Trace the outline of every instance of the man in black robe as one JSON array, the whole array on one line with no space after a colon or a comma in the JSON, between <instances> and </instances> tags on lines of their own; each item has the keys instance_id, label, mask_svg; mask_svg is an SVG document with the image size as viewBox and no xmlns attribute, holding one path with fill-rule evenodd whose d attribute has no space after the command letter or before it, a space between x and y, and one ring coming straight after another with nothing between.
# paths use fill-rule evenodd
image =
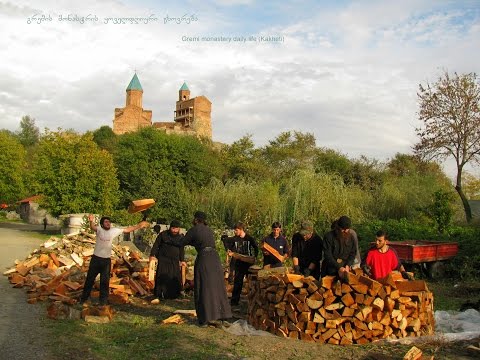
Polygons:
<instances>
[{"instance_id":1,"label":"man in black robe","mask_svg":"<svg viewBox=\"0 0 480 360\"><path fill-rule=\"evenodd\" d=\"M182 290L180 266L184 263L184 247L178 247L167 243L171 240L176 239L180 239L184 236L180 232L181 223L177 220L173 220L170 225L169 229L162 232L158 235L150 253L150 261L156 258L158 262L156 272L154 294L157 299L163 298L168 299L173 299L178 297Z\"/></svg>"},{"instance_id":2,"label":"man in black robe","mask_svg":"<svg viewBox=\"0 0 480 360\"><path fill-rule=\"evenodd\" d=\"M214 232L207 226L206 215L204 212L198 211L194 214L193 226L186 234L183 238L171 239L167 241L173 245L180 246L190 245L195 247L197 254L194 266L194 300L199 326L207 326L209 323L217 326L219 320L231 318L232 314L225 287L223 274L223 270L219 255L215 247Z\"/></svg>"},{"instance_id":3,"label":"man in black robe","mask_svg":"<svg viewBox=\"0 0 480 360\"><path fill-rule=\"evenodd\" d=\"M334 225L334 229L326 234L324 238L324 263L322 269L322 276L329 275L339 276L340 278L345 279L352 266L354 263L357 251L356 250L356 243L354 237L350 231L351 225L351 220L347 216L343 216L338 219Z\"/></svg>"},{"instance_id":4,"label":"man in black robe","mask_svg":"<svg viewBox=\"0 0 480 360\"><path fill-rule=\"evenodd\" d=\"M294 234L292 238L292 258L294 269L296 274L302 274L305 276L314 276L317 280L320 276L320 262L322 258L322 250L323 246L321 237L313 230L313 224L309 221L302 222L300 231Z\"/></svg>"}]
</instances>

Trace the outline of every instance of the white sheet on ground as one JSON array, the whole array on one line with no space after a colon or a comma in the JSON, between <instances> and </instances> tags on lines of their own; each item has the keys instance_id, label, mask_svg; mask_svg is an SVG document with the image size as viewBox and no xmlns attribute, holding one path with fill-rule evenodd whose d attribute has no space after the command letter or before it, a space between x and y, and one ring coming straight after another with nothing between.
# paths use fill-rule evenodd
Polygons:
<instances>
[{"instance_id":1,"label":"white sheet on ground","mask_svg":"<svg viewBox=\"0 0 480 360\"><path fill-rule=\"evenodd\" d=\"M230 326L226 327L222 327L225 331L234 335L245 336L274 336L274 335L268 332L260 330L256 330L254 327L249 324L248 324L246 320L240 319L231 324Z\"/></svg>"},{"instance_id":2,"label":"white sheet on ground","mask_svg":"<svg viewBox=\"0 0 480 360\"><path fill-rule=\"evenodd\" d=\"M389 340L387 341L405 344L421 343L421 342L438 340L443 341L459 341L475 339L475 338L480 337L480 312L473 309L469 309L463 312L453 311L435 311L435 334L433 335L417 337L408 337L399 339Z\"/></svg>"}]
</instances>

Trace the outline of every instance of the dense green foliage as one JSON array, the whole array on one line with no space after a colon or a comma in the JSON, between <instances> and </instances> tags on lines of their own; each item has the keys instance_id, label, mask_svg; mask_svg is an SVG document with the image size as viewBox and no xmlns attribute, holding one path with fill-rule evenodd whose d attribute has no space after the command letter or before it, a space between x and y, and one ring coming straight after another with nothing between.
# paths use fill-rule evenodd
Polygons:
<instances>
[{"instance_id":1,"label":"dense green foliage","mask_svg":"<svg viewBox=\"0 0 480 360\"><path fill-rule=\"evenodd\" d=\"M194 138L175 135L167 135L152 128L145 128L138 132L126 134L118 137L118 141L114 154L114 158L120 184L120 199L122 206L126 207L131 200L145 198L153 198L158 202L149 212L151 219L164 218L168 220L178 218L184 221L190 220L191 215L195 209L195 205L192 201L192 195L213 178L221 178L221 170L219 157L209 145L201 142Z\"/></svg>"},{"instance_id":2,"label":"dense green foliage","mask_svg":"<svg viewBox=\"0 0 480 360\"><path fill-rule=\"evenodd\" d=\"M11 203L20 200L25 194L25 185L24 181L26 172L25 169L26 164L25 159L25 154L26 152L24 148L14 135L6 131L0 130L0 142L1 146L0 157L0 203Z\"/></svg>"},{"instance_id":3,"label":"dense green foliage","mask_svg":"<svg viewBox=\"0 0 480 360\"><path fill-rule=\"evenodd\" d=\"M54 215L86 212L107 213L113 210L117 202L118 182L114 165L111 155L107 152L100 149L93 141L91 134L81 135L70 132L57 131L59 132L47 132L42 138L39 143L33 159L32 168L34 182L33 187L37 193L43 195L42 204Z\"/></svg>"}]
</instances>

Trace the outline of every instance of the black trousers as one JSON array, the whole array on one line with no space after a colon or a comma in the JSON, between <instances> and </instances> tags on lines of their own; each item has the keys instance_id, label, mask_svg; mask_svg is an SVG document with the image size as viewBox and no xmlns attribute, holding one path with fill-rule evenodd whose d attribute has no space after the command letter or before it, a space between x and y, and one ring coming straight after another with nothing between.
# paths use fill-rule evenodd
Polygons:
<instances>
[{"instance_id":1,"label":"black trousers","mask_svg":"<svg viewBox=\"0 0 480 360\"><path fill-rule=\"evenodd\" d=\"M100 273L100 291L99 304L106 304L108 300L111 259L109 258L104 258L93 255L91 259L89 267L80 302L85 302L89 297L95 281L96 276Z\"/></svg>"},{"instance_id":2,"label":"black trousers","mask_svg":"<svg viewBox=\"0 0 480 360\"><path fill-rule=\"evenodd\" d=\"M235 265L235 270L234 285L232 293L231 302L232 305L235 305L239 303L240 298L243 286L244 276L248 274L248 270L251 265L251 264L238 260L236 260Z\"/></svg>"}]
</instances>

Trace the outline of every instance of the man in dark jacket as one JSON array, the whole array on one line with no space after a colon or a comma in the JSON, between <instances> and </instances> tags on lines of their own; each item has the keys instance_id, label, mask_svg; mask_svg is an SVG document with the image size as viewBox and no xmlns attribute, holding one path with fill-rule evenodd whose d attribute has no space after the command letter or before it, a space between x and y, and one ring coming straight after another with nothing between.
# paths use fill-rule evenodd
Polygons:
<instances>
[{"instance_id":1,"label":"man in dark jacket","mask_svg":"<svg viewBox=\"0 0 480 360\"><path fill-rule=\"evenodd\" d=\"M320 262L322 258L322 240L320 236L316 234L313 228L313 224L309 221L302 222L300 231L294 234L292 238L292 257L295 273L304 275L305 276L314 276L317 280L320 276Z\"/></svg>"},{"instance_id":2,"label":"man in dark jacket","mask_svg":"<svg viewBox=\"0 0 480 360\"><path fill-rule=\"evenodd\" d=\"M243 223L237 222L234 227L235 237L234 235L229 242L228 256L232 257L234 253L251 257L256 258L258 254L258 246L254 238L245 232L245 227ZM231 301L231 305L235 306L239 304L244 278L248 273L248 269L253 263L244 261L241 259L235 259L234 268L235 275Z\"/></svg>"},{"instance_id":3,"label":"man in dark jacket","mask_svg":"<svg viewBox=\"0 0 480 360\"><path fill-rule=\"evenodd\" d=\"M285 237L281 233L282 225L278 222L274 222L272 225L272 231L269 236L265 237L262 242L267 244L274 248L280 255L284 256L284 261L287 256L288 258L289 248L288 243ZM272 267L281 267L284 263L278 259L267 251L263 249L264 259L264 266L270 265Z\"/></svg>"},{"instance_id":4,"label":"man in dark jacket","mask_svg":"<svg viewBox=\"0 0 480 360\"><path fill-rule=\"evenodd\" d=\"M355 259L356 253L356 247L354 239L350 232L351 224L351 220L347 216L343 216L338 219L335 225L334 229L326 234L324 240L324 265L322 275L337 275L343 279L346 277L346 273L350 271Z\"/></svg>"}]
</instances>

